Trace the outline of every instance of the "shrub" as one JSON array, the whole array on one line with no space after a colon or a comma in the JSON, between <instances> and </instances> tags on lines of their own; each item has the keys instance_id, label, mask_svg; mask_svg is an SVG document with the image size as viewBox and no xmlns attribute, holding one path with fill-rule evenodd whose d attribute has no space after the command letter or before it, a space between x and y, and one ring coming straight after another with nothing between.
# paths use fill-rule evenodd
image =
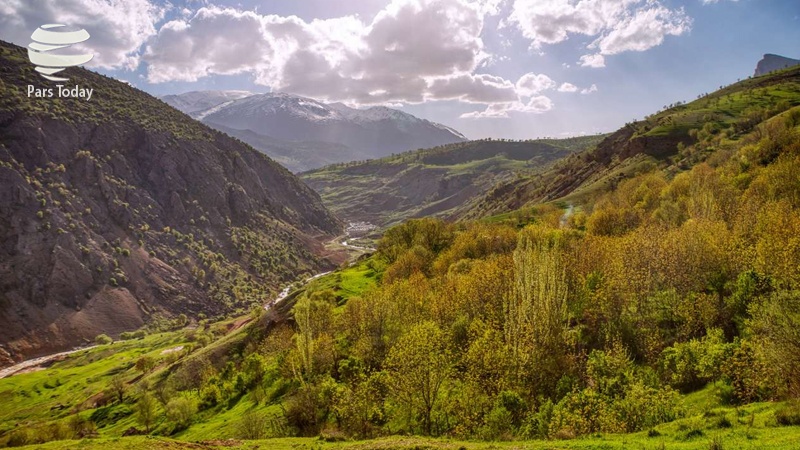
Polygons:
<instances>
[{"instance_id":1,"label":"shrub","mask_svg":"<svg viewBox=\"0 0 800 450\"><path fill-rule=\"evenodd\" d=\"M253 411L248 411L241 418L238 425L238 437L251 440L268 438L268 424L266 418L260 413Z\"/></svg>"},{"instance_id":2,"label":"shrub","mask_svg":"<svg viewBox=\"0 0 800 450\"><path fill-rule=\"evenodd\" d=\"M731 387L730 400L732 404L741 404L768 399L774 394L773 379L764 363L757 356L755 347L748 340L739 341L732 354L727 360L722 368L723 373Z\"/></svg>"},{"instance_id":3,"label":"shrub","mask_svg":"<svg viewBox=\"0 0 800 450\"><path fill-rule=\"evenodd\" d=\"M178 397L169 401L166 406L166 416L175 426L175 431L178 431L187 428L192 422L198 410L196 400L186 397Z\"/></svg>"},{"instance_id":4,"label":"shrub","mask_svg":"<svg viewBox=\"0 0 800 450\"><path fill-rule=\"evenodd\" d=\"M23 428L24 429L19 429L12 432L6 444L9 447L15 447L28 445L31 441L31 437L29 431Z\"/></svg>"},{"instance_id":5,"label":"shrub","mask_svg":"<svg viewBox=\"0 0 800 450\"><path fill-rule=\"evenodd\" d=\"M107 335L105 334L101 334L97 336L96 335L95 342L98 345L104 345L111 344L114 340Z\"/></svg>"},{"instance_id":6,"label":"shrub","mask_svg":"<svg viewBox=\"0 0 800 450\"><path fill-rule=\"evenodd\" d=\"M542 439L547 438L550 434L550 425L553 417L554 407L554 403L548 399L540 405L536 411L529 414L523 427L522 431L522 435L527 438L536 439Z\"/></svg>"},{"instance_id":7,"label":"shrub","mask_svg":"<svg viewBox=\"0 0 800 450\"><path fill-rule=\"evenodd\" d=\"M512 415L504 406L495 406L487 415L485 419L485 424L480 433L483 439L492 440L496 440L500 439L507 440L511 439L512 435Z\"/></svg>"},{"instance_id":8,"label":"shrub","mask_svg":"<svg viewBox=\"0 0 800 450\"><path fill-rule=\"evenodd\" d=\"M776 411L775 415L778 424L784 426L795 426L800 425L800 402L798 401L788 402L784 407Z\"/></svg>"},{"instance_id":9,"label":"shrub","mask_svg":"<svg viewBox=\"0 0 800 450\"><path fill-rule=\"evenodd\" d=\"M733 344L725 344L722 329L711 329L703 339L693 339L687 342L678 343L666 349L662 352L659 364L662 376L674 387L686 392L698 389L720 377L720 368L725 360L729 357L732 352Z\"/></svg>"}]
</instances>

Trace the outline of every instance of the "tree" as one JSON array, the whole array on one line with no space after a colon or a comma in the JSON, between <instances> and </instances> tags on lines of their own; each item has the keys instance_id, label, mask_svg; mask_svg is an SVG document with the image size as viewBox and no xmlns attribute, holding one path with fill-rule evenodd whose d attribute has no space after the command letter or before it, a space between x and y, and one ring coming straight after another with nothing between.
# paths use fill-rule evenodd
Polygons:
<instances>
[{"instance_id":1,"label":"tree","mask_svg":"<svg viewBox=\"0 0 800 450\"><path fill-rule=\"evenodd\" d=\"M116 397L121 404L124 398L124 395L127 389L127 387L123 377L121 374L117 374L111 379L109 387L110 392Z\"/></svg>"},{"instance_id":2,"label":"tree","mask_svg":"<svg viewBox=\"0 0 800 450\"><path fill-rule=\"evenodd\" d=\"M156 409L156 401L150 393L145 392L139 399L136 405L137 416L137 420L139 424L145 427L147 433L149 433L151 426L155 420L157 412Z\"/></svg>"},{"instance_id":3,"label":"tree","mask_svg":"<svg viewBox=\"0 0 800 450\"><path fill-rule=\"evenodd\" d=\"M781 386L782 394L794 398L800 398L800 291L784 291L773 294L768 298L750 306L752 318L749 322L750 328L757 340L761 356L776 376L775 380L784 380Z\"/></svg>"},{"instance_id":4,"label":"tree","mask_svg":"<svg viewBox=\"0 0 800 450\"><path fill-rule=\"evenodd\" d=\"M154 368L156 364L156 360L151 356L145 355L139 358L138 358L135 364L135 368L143 373L149 372Z\"/></svg>"},{"instance_id":5,"label":"tree","mask_svg":"<svg viewBox=\"0 0 800 450\"><path fill-rule=\"evenodd\" d=\"M390 351L386 361L386 366L390 375L389 385L396 398L407 407L410 413L422 415L423 431L430 436L432 429L432 412L439 402L443 385L452 372L452 362L445 335L434 322L426 321L412 328L402 336Z\"/></svg>"},{"instance_id":6,"label":"tree","mask_svg":"<svg viewBox=\"0 0 800 450\"><path fill-rule=\"evenodd\" d=\"M565 263L562 255L565 244L563 232L532 225L521 232L517 248L514 253L515 274L513 291L504 301L505 325L505 338L516 366L517 381L528 385L528 375L534 376L546 385L530 385L534 389L551 392L561 374L561 360L566 350L564 336L567 324L567 284Z\"/></svg>"}]
</instances>

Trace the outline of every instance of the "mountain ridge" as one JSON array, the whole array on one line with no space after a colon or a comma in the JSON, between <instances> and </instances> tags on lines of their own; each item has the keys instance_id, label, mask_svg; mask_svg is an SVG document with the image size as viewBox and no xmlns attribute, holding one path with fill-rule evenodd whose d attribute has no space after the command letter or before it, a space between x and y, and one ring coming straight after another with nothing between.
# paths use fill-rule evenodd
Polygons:
<instances>
[{"instance_id":1,"label":"mountain ridge","mask_svg":"<svg viewBox=\"0 0 800 450\"><path fill-rule=\"evenodd\" d=\"M754 76L759 76L767 74L774 71L784 69L800 64L800 60L790 58L779 55L767 53L763 55L762 59L757 64L754 72Z\"/></svg>"},{"instance_id":2,"label":"mountain ridge","mask_svg":"<svg viewBox=\"0 0 800 450\"><path fill-rule=\"evenodd\" d=\"M524 177L499 183L487 192L464 217L471 219L505 213L538 203L557 201L584 201L589 200L618 185L621 181L653 166L657 166L674 173L684 170L710 155L721 142L700 146L692 152L685 150L700 140L731 139L750 130L764 120L763 114L777 114L800 103L800 67L796 66L763 76L737 82L687 103L680 102L671 107L648 116L642 120L629 123L609 135L593 149L572 155L554 164L549 170L534 177Z\"/></svg>"},{"instance_id":3,"label":"mountain ridge","mask_svg":"<svg viewBox=\"0 0 800 450\"><path fill-rule=\"evenodd\" d=\"M207 90L206 95L217 99L218 103L203 110L190 111L191 107L185 107L184 111L211 126L226 132L232 130L249 131L262 137L256 140L272 139L307 147L309 142L330 144L326 149L329 156L320 162L299 150L295 156L277 152L269 146L255 147L269 155L296 160L287 167L296 172L312 169L333 163L382 157L408 150L465 141L467 137L452 128L394 109L382 106L375 106L364 109L352 108L341 103L328 104L306 97L281 92L250 95L236 99L229 99L227 95ZM161 98L177 107L197 103L198 92L190 92ZM196 102L182 101L182 95ZM200 103L208 104L214 100L204 99Z\"/></svg>"},{"instance_id":4,"label":"mountain ridge","mask_svg":"<svg viewBox=\"0 0 800 450\"><path fill-rule=\"evenodd\" d=\"M262 303L297 275L332 267L322 255L320 239L340 232L342 224L322 205L318 196L283 167L258 151L204 125L151 96L118 81L77 67L65 70L70 85L94 88L92 101L70 98L27 98L26 86L46 84L27 61L25 49L0 41L0 93L0 184L5 187L0 199L0 364L86 343L101 333L115 335L144 326L155 326L185 313L189 317L222 315Z\"/></svg>"}]
</instances>

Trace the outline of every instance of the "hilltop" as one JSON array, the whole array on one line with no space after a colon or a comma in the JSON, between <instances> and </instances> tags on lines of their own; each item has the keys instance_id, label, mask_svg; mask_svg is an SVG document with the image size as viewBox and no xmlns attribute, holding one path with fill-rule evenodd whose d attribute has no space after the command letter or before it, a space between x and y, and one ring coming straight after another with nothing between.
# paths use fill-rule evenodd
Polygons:
<instances>
[{"instance_id":1,"label":"hilltop","mask_svg":"<svg viewBox=\"0 0 800 450\"><path fill-rule=\"evenodd\" d=\"M754 76L761 76L777 70L781 70L795 66L800 64L800 60L788 58L783 56L772 54L765 54L761 60L757 64L754 74Z\"/></svg>"}]
</instances>

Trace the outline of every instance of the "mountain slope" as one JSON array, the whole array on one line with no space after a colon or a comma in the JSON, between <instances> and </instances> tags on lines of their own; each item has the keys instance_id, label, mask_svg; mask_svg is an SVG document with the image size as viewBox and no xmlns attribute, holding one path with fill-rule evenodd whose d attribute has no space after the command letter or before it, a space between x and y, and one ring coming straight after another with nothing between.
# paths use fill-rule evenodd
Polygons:
<instances>
[{"instance_id":1,"label":"mountain slope","mask_svg":"<svg viewBox=\"0 0 800 450\"><path fill-rule=\"evenodd\" d=\"M765 54L761 60L757 64L754 74L754 76L761 76L777 70L785 69L796 65L800 65L800 60L793 59L773 54Z\"/></svg>"},{"instance_id":2,"label":"mountain slope","mask_svg":"<svg viewBox=\"0 0 800 450\"><path fill-rule=\"evenodd\" d=\"M518 174L539 171L553 161L596 144L602 137L590 136L572 139L524 141L519 142L484 140L447 145L430 149L411 151L394 156L360 163L334 165L301 174L301 178L323 196L324 203L341 217L349 221L366 221L381 225L395 223L406 218L428 216L455 217L468 206L472 200L481 196L488 188L501 181L514 179Z\"/></svg>"},{"instance_id":3,"label":"mountain slope","mask_svg":"<svg viewBox=\"0 0 800 450\"><path fill-rule=\"evenodd\" d=\"M115 334L182 314L211 316L248 308L271 297L280 285L301 273L319 270L331 264L318 257L318 237L338 233L341 224L323 207L318 196L284 168L257 151L203 125L149 95L107 77L81 69L67 69L68 85L94 89L92 99L28 98L27 85L51 87L35 73L22 48L0 42L0 187L0 363L82 344L100 333Z\"/></svg>"},{"instance_id":4,"label":"mountain slope","mask_svg":"<svg viewBox=\"0 0 800 450\"><path fill-rule=\"evenodd\" d=\"M765 76L738 82L686 104L681 104L626 125L600 142L597 147L569 157L555 164L548 170L534 177L524 177L499 183L477 202L464 217L475 218L516 210L524 206L561 199L569 201L588 201L614 188L624 179L649 170L655 166L672 173L685 170L706 159L718 149L724 149L763 121L800 103L800 67L794 67Z\"/></svg>"},{"instance_id":5,"label":"mountain slope","mask_svg":"<svg viewBox=\"0 0 800 450\"><path fill-rule=\"evenodd\" d=\"M226 132L245 130L247 134L236 133L236 137L244 140L270 156L286 162L287 167L294 171L308 170L332 163L381 157L408 150L465 141L466 137L449 127L422 119L400 111L384 107L373 107L366 109L354 109L340 103L328 104L308 98L282 93L257 94L234 100L223 91L217 93L205 91L163 97L164 100L211 126ZM192 109L200 103L209 104L215 99L220 102L203 110ZM270 139L278 141L278 150L274 144L263 144ZM289 154L283 149L297 149ZM317 149L326 155L320 158Z\"/></svg>"}]
</instances>

